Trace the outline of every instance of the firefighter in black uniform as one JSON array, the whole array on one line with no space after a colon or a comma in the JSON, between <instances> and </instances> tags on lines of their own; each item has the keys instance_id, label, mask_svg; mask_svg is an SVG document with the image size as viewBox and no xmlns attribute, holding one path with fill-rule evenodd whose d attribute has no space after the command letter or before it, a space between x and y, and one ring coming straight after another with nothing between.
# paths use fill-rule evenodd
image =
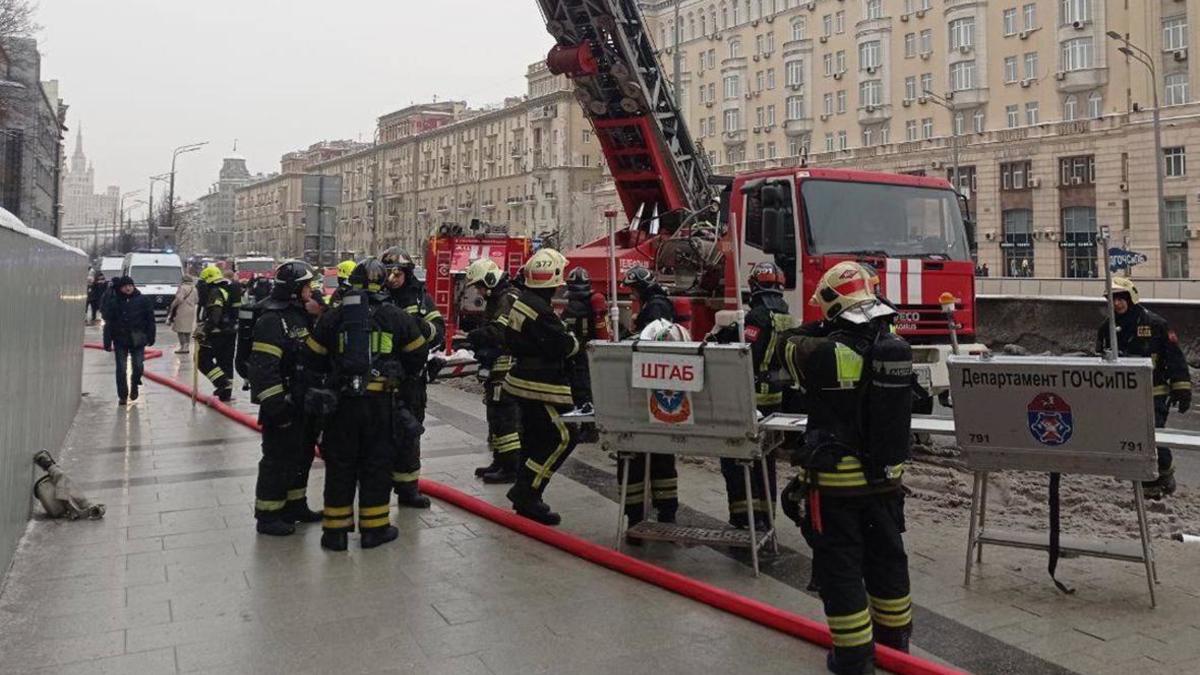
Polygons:
<instances>
[{"instance_id":1,"label":"firefighter in black uniform","mask_svg":"<svg viewBox=\"0 0 1200 675\"><path fill-rule=\"evenodd\" d=\"M653 273L645 267L636 266L626 271L621 284L632 290L639 302L639 310L634 322L633 338L641 339L643 331L653 323L660 320L673 323L677 320L674 306L662 286L658 284ZM657 513L657 521L663 523L675 523L678 506L678 478L675 456L666 454L650 454L650 484L652 504ZM645 519L644 504L645 476L645 453L636 453L617 467L628 467L629 477L625 509L629 526L633 526ZM618 481L622 480L623 473L619 470Z\"/></svg>"},{"instance_id":2,"label":"firefighter in black uniform","mask_svg":"<svg viewBox=\"0 0 1200 675\"><path fill-rule=\"evenodd\" d=\"M435 335L428 346L430 351L439 349L444 343L445 335L444 321L431 296L427 293L424 285L414 274L416 265L414 259L400 247L391 247L381 253L379 259L388 271L387 286L389 293L389 302L407 313L432 325L435 330ZM419 492L418 483L420 472L420 436L413 437L405 436L401 445L396 450L392 476L392 483L400 506L423 509L430 506L430 500ZM412 412L420 422L424 423L427 395L426 364L422 364L421 377L410 380L407 384L411 390L405 394Z\"/></svg>"},{"instance_id":3,"label":"firefighter in black uniform","mask_svg":"<svg viewBox=\"0 0 1200 675\"><path fill-rule=\"evenodd\" d=\"M593 339L606 341L611 339L607 316L607 302L603 294L594 290L590 277L584 268L576 267L566 275L566 306L562 314L563 321L580 342L580 351L572 360L570 368L574 402L577 409L588 413L592 403L591 382L589 364L585 350L588 343ZM580 430L580 441L587 443L599 440L594 424L585 424Z\"/></svg>"},{"instance_id":4,"label":"firefighter in black uniform","mask_svg":"<svg viewBox=\"0 0 1200 675\"><path fill-rule=\"evenodd\" d=\"M750 308L745 317L745 341L751 345L752 362L755 373L756 403L758 410L765 416L782 411L784 391L782 358L784 333L793 328L794 323L783 295L785 275L774 263L760 262L752 269L748 279L751 294ZM756 462L751 472L752 494L750 498L746 497L743 471L735 460L721 459L721 470L726 483L730 514L729 523L736 527L746 527L748 523L748 512L752 511L759 531L765 531L768 522L767 511L776 497L776 459L771 455L766 458L770 486L764 491L762 466ZM738 340L737 329L736 325L721 328L715 336L718 342L732 342Z\"/></svg>"},{"instance_id":5,"label":"firefighter in black uniform","mask_svg":"<svg viewBox=\"0 0 1200 675\"><path fill-rule=\"evenodd\" d=\"M784 364L804 389L809 416L804 445L795 458L801 469L780 497L785 513L800 525L813 550L813 565L834 646L827 663L831 672L850 674L873 672L874 642L907 651L913 625L907 559L903 542L904 523L901 479L911 440L912 370L911 347L890 331L887 318L895 311L876 299L868 274L855 262L835 264L821 279L810 303L819 306L830 330L826 336L794 335L784 348Z\"/></svg>"},{"instance_id":6,"label":"firefighter in black uniform","mask_svg":"<svg viewBox=\"0 0 1200 675\"><path fill-rule=\"evenodd\" d=\"M237 321L242 299L240 286L229 281L216 266L210 265L201 272L201 280L206 283L205 301L201 315L201 325L198 338L200 346L197 357L199 369L214 386L216 396L222 401L230 401L232 397L232 379L234 372Z\"/></svg>"},{"instance_id":7,"label":"firefighter in black uniform","mask_svg":"<svg viewBox=\"0 0 1200 675\"><path fill-rule=\"evenodd\" d=\"M523 269L525 288L509 312L504 342L516 360L504 380L504 391L516 399L520 410L522 453L517 480L507 494L517 514L548 525L558 525L562 519L541 499L549 480L575 448L575 431L560 420L561 413L572 410L573 404L567 361L579 351L579 343L551 307L551 299L564 282L566 258L553 249L543 248L533 255Z\"/></svg>"},{"instance_id":8,"label":"firefighter in black uniform","mask_svg":"<svg viewBox=\"0 0 1200 675\"><path fill-rule=\"evenodd\" d=\"M342 305L325 312L306 341L304 368L323 377L304 399L309 414L326 415L322 447L326 466L322 547L338 551L347 549L347 534L354 529L353 506L356 486L358 491L358 520L362 548L371 548L395 539L399 534L389 521L390 476L398 437L418 436L423 431L404 398L424 364L433 327L386 302L384 266L372 258L358 263L350 279L354 290L346 295Z\"/></svg>"},{"instance_id":9,"label":"firefighter in black uniform","mask_svg":"<svg viewBox=\"0 0 1200 675\"><path fill-rule=\"evenodd\" d=\"M1120 356L1152 358L1154 364L1153 385L1155 424L1157 428L1164 428L1172 405L1182 414L1191 407L1192 389L1188 365L1178 342L1178 337L1163 318L1142 306L1138 290L1131 279L1124 277L1114 277L1110 294L1116 318L1118 352ZM1174 493L1176 489L1172 452L1166 446L1157 447L1159 476L1156 480L1143 483L1144 495L1150 499L1161 499ZM1103 352L1109 348L1109 325L1105 320L1098 329L1097 350Z\"/></svg>"},{"instance_id":10,"label":"firefighter in black uniform","mask_svg":"<svg viewBox=\"0 0 1200 675\"><path fill-rule=\"evenodd\" d=\"M308 385L299 361L315 317L311 307L312 292L309 282L315 275L309 263L292 260L277 267L270 295L257 305L259 314L253 328L252 344L247 360L247 371L253 399L260 404L259 419L262 428L262 458L259 464L256 492L255 514L258 533L279 536L294 533L294 522L318 522L322 517L310 509L307 502L307 483L313 459L317 430L303 410L303 404Z\"/></svg>"},{"instance_id":11,"label":"firefighter in black uniform","mask_svg":"<svg viewBox=\"0 0 1200 675\"><path fill-rule=\"evenodd\" d=\"M513 360L504 340L509 314L520 293L496 263L485 258L474 261L467 269L465 283L478 289L486 298L483 324L468 333L467 340L480 364L477 376L485 385L484 399L489 430L488 440L492 457L490 465L475 468L475 475L488 484L515 483L521 447L519 423L519 409L515 400L503 391L503 381L511 367Z\"/></svg>"}]
</instances>

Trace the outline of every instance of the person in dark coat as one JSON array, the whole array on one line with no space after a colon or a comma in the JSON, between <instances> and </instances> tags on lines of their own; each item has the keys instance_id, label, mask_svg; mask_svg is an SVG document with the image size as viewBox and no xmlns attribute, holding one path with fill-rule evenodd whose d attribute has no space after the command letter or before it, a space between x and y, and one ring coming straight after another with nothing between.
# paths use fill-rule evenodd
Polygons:
<instances>
[{"instance_id":1,"label":"person in dark coat","mask_svg":"<svg viewBox=\"0 0 1200 675\"><path fill-rule=\"evenodd\" d=\"M132 277L116 277L112 283L112 291L106 295L101 312L104 320L103 341L105 351L115 352L117 392L120 406L138 398L143 369L145 347L155 344L156 324L152 301L138 291ZM131 378L128 364L132 360Z\"/></svg>"},{"instance_id":2,"label":"person in dark coat","mask_svg":"<svg viewBox=\"0 0 1200 675\"><path fill-rule=\"evenodd\" d=\"M97 271L88 289L88 305L90 309L90 323L95 324L97 319L97 315L100 311L102 307L102 303L105 293L109 289L109 285L103 273Z\"/></svg>"}]
</instances>

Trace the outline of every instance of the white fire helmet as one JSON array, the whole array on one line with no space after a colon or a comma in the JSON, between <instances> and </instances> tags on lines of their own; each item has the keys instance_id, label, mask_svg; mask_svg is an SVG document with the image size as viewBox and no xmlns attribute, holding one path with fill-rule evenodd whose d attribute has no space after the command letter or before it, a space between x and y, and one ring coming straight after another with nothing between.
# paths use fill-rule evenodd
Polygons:
<instances>
[{"instance_id":1,"label":"white fire helmet","mask_svg":"<svg viewBox=\"0 0 1200 675\"><path fill-rule=\"evenodd\" d=\"M659 319L650 323L640 332L639 339L646 340L672 342L690 342L692 338L687 328L679 324L674 323L666 319Z\"/></svg>"}]
</instances>

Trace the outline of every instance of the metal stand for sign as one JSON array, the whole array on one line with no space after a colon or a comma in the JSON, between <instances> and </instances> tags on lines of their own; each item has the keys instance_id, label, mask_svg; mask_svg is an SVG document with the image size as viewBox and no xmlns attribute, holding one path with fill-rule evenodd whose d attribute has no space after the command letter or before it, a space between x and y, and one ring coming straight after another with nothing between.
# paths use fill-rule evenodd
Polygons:
<instances>
[{"instance_id":1,"label":"metal stand for sign","mask_svg":"<svg viewBox=\"0 0 1200 675\"><path fill-rule=\"evenodd\" d=\"M755 460L736 460L742 469L747 505L748 528L703 528L656 522L646 520L626 529L625 507L629 483L629 462L636 460L638 454L645 454L645 469L643 487L643 513L649 515L652 504L652 494L650 473L651 457L650 453L618 453L619 471L621 475L615 548L620 551L626 537L649 541L662 541L684 544L724 546L750 549L754 576L760 576L759 552L769 542L772 546L772 552L778 555L778 543L776 529L776 497L770 489L769 474L765 459L758 460L762 469L763 484L767 487L767 497L769 501L767 512L767 531L759 534L753 515L752 500L752 466Z\"/></svg>"},{"instance_id":2,"label":"metal stand for sign","mask_svg":"<svg viewBox=\"0 0 1200 675\"><path fill-rule=\"evenodd\" d=\"M1135 505L1139 524L1140 544L1109 542L1089 542L1066 539L1059 545L1063 556L1078 557L1092 557L1144 564L1150 597L1151 606L1156 607L1155 584L1159 584L1150 537L1142 485L1140 481L1132 481ZM1037 533L996 532L988 533L986 529L986 503L988 471L977 471L974 475L974 485L972 495L969 534L964 576L964 585L970 586L973 563L982 563L983 545L988 545L1046 551L1051 547L1043 541L1043 536Z\"/></svg>"}]
</instances>

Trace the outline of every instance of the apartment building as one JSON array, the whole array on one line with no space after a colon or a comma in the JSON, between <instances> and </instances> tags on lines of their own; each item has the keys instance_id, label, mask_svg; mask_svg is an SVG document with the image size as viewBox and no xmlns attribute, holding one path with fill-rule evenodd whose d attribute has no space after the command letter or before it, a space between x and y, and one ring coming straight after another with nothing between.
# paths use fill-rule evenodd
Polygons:
<instances>
[{"instance_id":1,"label":"apartment building","mask_svg":"<svg viewBox=\"0 0 1200 675\"><path fill-rule=\"evenodd\" d=\"M719 173L776 165L797 165L805 154L809 165L844 166L954 177L953 150L959 148L957 179L977 214L978 258L994 275L1090 277L1101 273L1096 237L1100 227L1110 228L1117 242L1151 257L1136 273L1158 277L1164 260L1168 276L1187 277L1200 268L1200 184L1188 167L1187 152L1200 153L1200 71L1192 54L1199 0L707 0L666 0L642 3L668 73L675 55L677 3L679 16L680 104L690 127ZM1164 162L1166 242L1160 237L1155 181L1155 159ZM1163 121L1163 155L1157 158L1150 119L1157 89ZM1136 50L1127 56L1109 32L1128 38Z\"/></svg>"}]
</instances>

